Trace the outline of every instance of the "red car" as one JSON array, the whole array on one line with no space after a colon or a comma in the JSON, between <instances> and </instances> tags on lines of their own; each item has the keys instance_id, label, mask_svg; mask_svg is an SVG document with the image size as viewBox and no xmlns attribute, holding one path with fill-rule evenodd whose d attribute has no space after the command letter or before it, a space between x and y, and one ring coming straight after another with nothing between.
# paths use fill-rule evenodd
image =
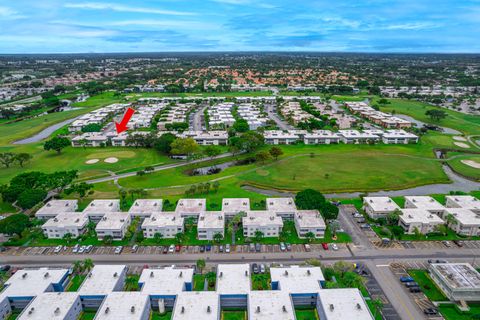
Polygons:
<instances>
[{"instance_id":1,"label":"red car","mask_svg":"<svg viewBox=\"0 0 480 320\"><path fill-rule=\"evenodd\" d=\"M176 252L180 252L181 248L181 246L180 245L176 245L175 250Z\"/></svg>"},{"instance_id":2,"label":"red car","mask_svg":"<svg viewBox=\"0 0 480 320\"><path fill-rule=\"evenodd\" d=\"M322 243L322 246L324 250L328 250L328 244L326 243Z\"/></svg>"}]
</instances>

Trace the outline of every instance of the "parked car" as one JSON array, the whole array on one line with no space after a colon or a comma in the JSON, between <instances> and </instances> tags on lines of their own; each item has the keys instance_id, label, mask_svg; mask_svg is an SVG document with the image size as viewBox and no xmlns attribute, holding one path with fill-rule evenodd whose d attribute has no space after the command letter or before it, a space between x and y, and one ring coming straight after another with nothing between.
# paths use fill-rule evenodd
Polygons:
<instances>
[{"instance_id":1,"label":"parked car","mask_svg":"<svg viewBox=\"0 0 480 320\"><path fill-rule=\"evenodd\" d=\"M163 249L163 254L167 254L168 252L168 246L164 246Z\"/></svg>"},{"instance_id":2,"label":"parked car","mask_svg":"<svg viewBox=\"0 0 480 320\"><path fill-rule=\"evenodd\" d=\"M262 273L262 274L266 272L266 268L264 264L260 264L260 273Z\"/></svg>"},{"instance_id":3,"label":"parked car","mask_svg":"<svg viewBox=\"0 0 480 320\"><path fill-rule=\"evenodd\" d=\"M445 240L441 242L447 247L451 247L451 245L450 241Z\"/></svg>"},{"instance_id":4,"label":"parked car","mask_svg":"<svg viewBox=\"0 0 480 320\"><path fill-rule=\"evenodd\" d=\"M424 314L429 315L436 315L438 314L438 310L435 308L427 308L423 310Z\"/></svg>"},{"instance_id":5,"label":"parked car","mask_svg":"<svg viewBox=\"0 0 480 320\"><path fill-rule=\"evenodd\" d=\"M0 246L0 252L4 252L8 249L4 247L5 246Z\"/></svg>"},{"instance_id":6,"label":"parked car","mask_svg":"<svg viewBox=\"0 0 480 320\"><path fill-rule=\"evenodd\" d=\"M9 271L11 268L11 266L9 265L1 265L0 267L0 271L5 272Z\"/></svg>"},{"instance_id":7,"label":"parked car","mask_svg":"<svg viewBox=\"0 0 480 320\"><path fill-rule=\"evenodd\" d=\"M399 278L400 282L404 283L409 282L414 282L414 279L412 277L408 276L402 276Z\"/></svg>"},{"instance_id":8,"label":"parked car","mask_svg":"<svg viewBox=\"0 0 480 320\"><path fill-rule=\"evenodd\" d=\"M413 282L406 282L404 283L407 288L418 286L419 286L418 283L417 284L414 280Z\"/></svg>"},{"instance_id":9,"label":"parked car","mask_svg":"<svg viewBox=\"0 0 480 320\"><path fill-rule=\"evenodd\" d=\"M122 246L117 246L115 249L114 253L116 254L120 254L122 252L123 248Z\"/></svg>"},{"instance_id":10,"label":"parked car","mask_svg":"<svg viewBox=\"0 0 480 320\"><path fill-rule=\"evenodd\" d=\"M306 244L304 245L305 249L306 252L310 252L311 250L311 248L309 244Z\"/></svg>"},{"instance_id":11,"label":"parked car","mask_svg":"<svg viewBox=\"0 0 480 320\"><path fill-rule=\"evenodd\" d=\"M434 262L437 263L448 263L448 261L444 259L438 259Z\"/></svg>"},{"instance_id":12,"label":"parked car","mask_svg":"<svg viewBox=\"0 0 480 320\"><path fill-rule=\"evenodd\" d=\"M418 287L410 287L409 290L411 293L417 293L421 292L421 291L420 287L416 286Z\"/></svg>"},{"instance_id":13,"label":"parked car","mask_svg":"<svg viewBox=\"0 0 480 320\"><path fill-rule=\"evenodd\" d=\"M81 246L78 251L79 254L83 254L85 252L86 246Z\"/></svg>"},{"instance_id":14,"label":"parked car","mask_svg":"<svg viewBox=\"0 0 480 320\"><path fill-rule=\"evenodd\" d=\"M72 252L73 253L77 253L80 247L80 246L81 245L77 244L73 247Z\"/></svg>"},{"instance_id":15,"label":"parked car","mask_svg":"<svg viewBox=\"0 0 480 320\"><path fill-rule=\"evenodd\" d=\"M261 245L258 243L256 243L255 246L255 251L257 252L261 252Z\"/></svg>"},{"instance_id":16,"label":"parked car","mask_svg":"<svg viewBox=\"0 0 480 320\"><path fill-rule=\"evenodd\" d=\"M181 246L180 245L176 245L175 248L175 252L180 252L181 250Z\"/></svg>"},{"instance_id":17,"label":"parked car","mask_svg":"<svg viewBox=\"0 0 480 320\"><path fill-rule=\"evenodd\" d=\"M90 253L93 249L93 245L88 245L85 250L86 253Z\"/></svg>"},{"instance_id":18,"label":"parked car","mask_svg":"<svg viewBox=\"0 0 480 320\"><path fill-rule=\"evenodd\" d=\"M281 242L280 245L280 250L282 251L286 251L286 248L285 243Z\"/></svg>"},{"instance_id":19,"label":"parked car","mask_svg":"<svg viewBox=\"0 0 480 320\"><path fill-rule=\"evenodd\" d=\"M292 249L292 247L290 243L286 243L286 247L287 251L291 251Z\"/></svg>"},{"instance_id":20,"label":"parked car","mask_svg":"<svg viewBox=\"0 0 480 320\"><path fill-rule=\"evenodd\" d=\"M338 251L338 246L334 243L331 244L331 249L335 251Z\"/></svg>"},{"instance_id":21,"label":"parked car","mask_svg":"<svg viewBox=\"0 0 480 320\"><path fill-rule=\"evenodd\" d=\"M207 246L206 244L206 251L209 252L210 252L212 247L209 243Z\"/></svg>"},{"instance_id":22,"label":"parked car","mask_svg":"<svg viewBox=\"0 0 480 320\"><path fill-rule=\"evenodd\" d=\"M326 243L322 243L322 246L324 250L328 250L328 244Z\"/></svg>"},{"instance_id":23,"label":"parked car","mask_svg":"<svg viewBox=\"0 0 480 320\"><path fill-rule=\"evenodd\" d=\"M458 247L462 247L464 246L464 242L461 240L455 240L453 241Z\"/></svg>"},{"instance_id":24,"label":"parked car","mask_svg":"<svg viewBox=\"0 0 480 320\"><path fill-rule=\"evenodd\" d=\"M223 253L224 249L223 245L220 245L219 248L219 252Z\"/></svg>"},{"instance_id":25,"label":"parked car","mask_svg":"<svg viewBox=\"0 0 480 320\"><path fill-rule=\"evenodd\" d=\"M249 251L252 252L256 251L255 250L255 245L252 243L250 243L249 247Z\"/></svg>"},{"instance_id":26,"label":"parked car","mask_svg":"<svg viewBox=\"0 0 480 320\"><path fill-rule=\"evenodd\" d=\"M132 252L134 252L135 253L138 249L138 245L134 244L136 245L132 246Z\"/></svg>"},{"instance_id":27,"label":"parked car","mask_svg":"<svg viewBox=\"0 0 480 320\"><path fill-rule=\"evenodd\" d=\"M258 274L259 273L259 269L257 264L255 263L253 263L252 266L252 271L254 274Z\"/></svg>"},{"instance_id":28,"label":"parked car","mask_svg":"<svg viewBox=\"0 0 480 320\"><path fill-rule=\"evenodd\" d=\"M205 252L205 246L203 245L200 246L200 251L201 253Z\"/></svg>"},{"instance_id":29,"label":"parked car","mask_svg":"<svg viewBox=\"0 0 480 320\"><path fill-rule=\"evenodd\" d=\"M168 251L170 253L174 253L175 251L175 247L173 244L169 246Z\"/></svg>"},{"instance_id":30,"label":"parked car","mask_svg":"<svg viewBox=\"0 0 480 320\"><path fill-rule=\"evenodd\" d=\"M58 246L54 249L54 253L59 253L61 251L62 247L60 244L59 246Z\"/></svg>"},{"instance_id":31,"label":"parked car","mask_svg":"<svg viewBox=\"0 0 480 320\"><path fill-rule=\"evenodd\" d=\"M225 247L225 253L230 253L230 244L226 244Z\"/></svg>"}]
</instances>

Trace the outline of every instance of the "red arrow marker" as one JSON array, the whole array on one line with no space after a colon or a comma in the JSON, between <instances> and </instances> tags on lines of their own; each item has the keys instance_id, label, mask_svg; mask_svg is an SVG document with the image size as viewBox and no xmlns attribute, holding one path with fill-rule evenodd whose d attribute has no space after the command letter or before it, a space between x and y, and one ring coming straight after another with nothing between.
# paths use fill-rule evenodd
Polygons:
<instances>
[{"instance_id":1,"label":"red arrow marker","mask_svg":"<svg viewBox=\"0 0 480 320\"><path fill-rule=\"evenodd\" d=\"M119 134L129 129L127 125L130 120L132 116L135 112L135 110L131 108L128 108L124 115L124 116L121 122L119 123L115 122L115 123L117 134Z\"/></svg>"}]
</instances>

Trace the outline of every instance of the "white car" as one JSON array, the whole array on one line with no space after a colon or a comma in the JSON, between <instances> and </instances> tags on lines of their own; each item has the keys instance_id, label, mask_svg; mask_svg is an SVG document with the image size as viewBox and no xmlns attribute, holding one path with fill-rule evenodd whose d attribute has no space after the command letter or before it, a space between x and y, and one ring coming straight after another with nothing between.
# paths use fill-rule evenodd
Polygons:
<instances>
[{"instance_id":1,"label":"white car","mask_svg":"<svg viewBox=\"0 0 480 320\"><path fill-rule=\"evenodd\" d=\"M225 247L225 253L230 253L230 244L226 244Z\"/></svg>"},{"instance_id":2,"label":"white car","mask_svg":"<svg viewBox=\"0 0 480 320\"><path fill-rule=\"evenodd\" d=\"M331 244L331 249L335 251L339 250L338 249L338 246L334 243Z\"/></svg>"},{"instance_id":3,"label":"white car","mask_svg":"<svg viewBox=\"0 0 480 320\"><path fill-rule=\"evenodd\" d=\"M80 246L81 245L77 244L73 247L72 252L73 253L77 253L80 247Z\"/></svg>"},{"instance_id":4,"label":"white car","mask_svg":"<svg viewBox=\"0 0 480 320\"><path fill-rule=\"evenodd\" d=\"M54 250L54 253L58 253L62 250L62 246L61 245L57 246Z\"/></svg>"},{"instance_id":5,"label":"white car","mask_svg":"<svg viewBox=\"0 0 480 320\"><path fill-rule=\"evenodd\" d=\"M85 252L86 248L86 246L81 246L78 251L79 254L83 254Z\"/></svg>"},{"instance_id":6,"label":"white car","mask_svg":"<svg viewBox=\"0 0 480 320\"><path fill-rule=\"evenodd\" d=\"M169 246L168 252L170 253L174 253L175 251L175 247L173 244Z\"/></svg>"},{"instance_id":7,"label":"white car","mask_svg":"<svg viewBox=\"0 0 480 320\"><path fill-rule=\"evenodd\" d=\"M123 248L122 246L118 246L117 248L116 246L114 253L116 254L120 254L122 252Z\"/></svg>"}]
</instances>

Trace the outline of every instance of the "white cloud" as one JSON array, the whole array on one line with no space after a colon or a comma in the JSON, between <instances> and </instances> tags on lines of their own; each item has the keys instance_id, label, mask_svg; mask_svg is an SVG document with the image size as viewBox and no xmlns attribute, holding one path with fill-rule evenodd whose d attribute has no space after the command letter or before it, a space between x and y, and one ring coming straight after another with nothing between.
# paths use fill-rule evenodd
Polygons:
<instances>
[{"instance_id":1,"label":"white cloud","mask_svg":"<svg viewBox=\"0 0 480 320\"><path fill-rule=\"evenodd\" d=\"M26 17L20 14L19 13L19 12L8 7L0 6L0 19L5 20L11 20L24 18Z\"/></svg>"},{"instance_id":2,"label":"white cloud","mask_svg":"<svg viewBox=\"0 0 480 320\"><path fill-rule=\"evenodd\" d=\"M125 26L136 26L159 27L171 28L182 29L217 29L221 26L214 23L203 22L199 21L165 20L141 19L139 20L127 20L117 21L106 23L106 25L111 26L116 26L120 27Z\"/></svg>"},{"instance_id":3,"label":"white cloud","mask_svg":"<svg viewBox=\"0 0 480 320\"><path fill-rule=\"evenodd\" d=\"M433 23L419 22L417 23L409 23L390 25L387 26L383 29L390 30L415 30L428 29L440 27L441 26Z\"/></svg>"},{"instance_id":4,"label":"white cloud","mask_svg":"<svg viewBox=\"0 0 480 320\"><path fill-rule=\"evenodd\" d=\"M137 7L128 6L111 3L85 2L83 3L66 3L63 7L70 8L80 9L95 10L110 10L119 12L142 13L168 15L187 16L196 15L192 12L180 11L167 10L151 8Z\"/></svg>"}]
</instances>

